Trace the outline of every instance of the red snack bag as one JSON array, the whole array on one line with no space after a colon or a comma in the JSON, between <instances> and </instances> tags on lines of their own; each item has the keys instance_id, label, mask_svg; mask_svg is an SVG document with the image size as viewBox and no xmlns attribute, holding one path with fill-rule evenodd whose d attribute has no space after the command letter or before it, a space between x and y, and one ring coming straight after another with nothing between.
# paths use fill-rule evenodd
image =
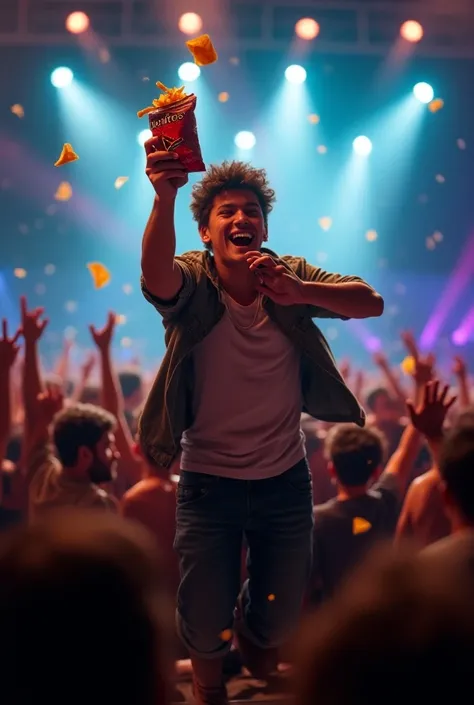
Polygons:
<instances>
[{"instance_id":1,"label":"red snack bag","mask_svg":"<svg viewBox=\"0 0 474 705\"><path fill-rule=\"evenodd\" d=\"M163 151L169 151L176 152L184 166L190 172L200 172L206 169L202 157L199 141L195 116L196 96L192 94L183 99L155 109L149 112L149 123L153 136L161 137L157 149Z\"/></svg>"}]
</instances>

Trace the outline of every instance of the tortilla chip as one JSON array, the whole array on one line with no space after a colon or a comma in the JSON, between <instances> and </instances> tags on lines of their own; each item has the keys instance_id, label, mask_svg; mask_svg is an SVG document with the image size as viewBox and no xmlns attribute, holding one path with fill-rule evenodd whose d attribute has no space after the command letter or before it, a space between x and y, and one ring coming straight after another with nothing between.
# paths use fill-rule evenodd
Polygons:
<instances>
[{"instance_id":1,"label":"tortilla chip","mask_svg":"<svg viewBox=\"0 0 474 705\"><path fill-rule=\"evenodd\" d=\"M103 287L109 283L111 279L111 275L108 269L102 264L97 262L89 263L88 262L87 267L91 274L95 288L99 289Z\"/></svg>"},{"instance_id":2,"label":"tortilla chip","mask_svg":"<svg viewBox=\"0 0 474 705\"><path fill-rule=\"evenodd\" d=\"M186 42L186 45L193 56L195 63L199 66L209 65L217 61L218 57L217 53L210 38L206 33Z\"/></svg>"},{"instance_id":3,"label":"tortilla chip","mask_svg":"<svg viewBox=\"0 0 474 705\"><path fill-rule=\"evenodd\" d=\"M63 147L60 155L58 159L53 166L58 167L71 162L78 160L79 156L75 152L70 143L65 143Z\"/></svg>"}]
</instances>

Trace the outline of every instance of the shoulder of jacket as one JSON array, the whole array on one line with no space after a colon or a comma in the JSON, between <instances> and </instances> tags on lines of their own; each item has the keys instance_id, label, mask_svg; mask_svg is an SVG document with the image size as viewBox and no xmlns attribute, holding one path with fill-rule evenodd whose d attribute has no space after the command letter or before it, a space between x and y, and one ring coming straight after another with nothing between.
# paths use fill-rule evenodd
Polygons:
<instances>
[{"instance_id":1,"label":"shoulder of jacket","mask_svg":"<svg viewBox=\"0 0 474 705\"><path fill-rule=\"evenodd\" d=\"M291 255L283 255L278 258L288 265L291 269L297 273L300 273L306 270L306 260L302 257L295 256Z\"/></svg>"},{"instance_id":2,"label":"shoulder of jacket","mask_svg":"<svg viewBox=\"0 0 474 705\"><path fill-rule=\"evenodd\" d=\"M206 253L201 250L195 250L193 251L188 251L176 256L176 259L184 262L190 266L199 267L197 266L204 267L205 257Z\"/></svg>"}]
</instances>

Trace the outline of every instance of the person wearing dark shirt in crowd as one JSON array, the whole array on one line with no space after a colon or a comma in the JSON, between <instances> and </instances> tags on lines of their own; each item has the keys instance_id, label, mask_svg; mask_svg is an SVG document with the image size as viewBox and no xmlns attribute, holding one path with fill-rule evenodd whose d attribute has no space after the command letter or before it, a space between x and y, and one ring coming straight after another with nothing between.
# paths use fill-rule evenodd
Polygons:
<instances>
[{"instance_id":1,"label":"person wearing dark shirt in crowd","mask_svg":"<svg viewBox=\"0 0 474 705\"><path fill-rule=\"evenodd\" d=\"M169 658L169 639L172 632L172 607L165 592L162 569L156 559L154 548L148 534L141 528L114 516L91 510L68 509L53 513L32 525L24 525L0 537L0 661L2 668L0 699L3 705L64 705L165 705L168 701L168 683L172 665Z\"/></svg>"}]
</instances>

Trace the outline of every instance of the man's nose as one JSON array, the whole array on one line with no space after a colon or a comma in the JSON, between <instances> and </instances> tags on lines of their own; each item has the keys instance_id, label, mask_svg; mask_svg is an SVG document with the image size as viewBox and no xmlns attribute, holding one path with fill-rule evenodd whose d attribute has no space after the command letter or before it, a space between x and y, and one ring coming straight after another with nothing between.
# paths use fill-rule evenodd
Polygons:
<instances>
[{"instance_id":1,"label":"man's nose","mask_svg":"<svg viewBox=\"0 0 474 705\"><path fill-rule=\"evenodd\" d=\"M245 213L238 211L240 212L236 213L235 222L238 223L249 223L249 219L245 214Z\"/></svg>"}]
</instances>

